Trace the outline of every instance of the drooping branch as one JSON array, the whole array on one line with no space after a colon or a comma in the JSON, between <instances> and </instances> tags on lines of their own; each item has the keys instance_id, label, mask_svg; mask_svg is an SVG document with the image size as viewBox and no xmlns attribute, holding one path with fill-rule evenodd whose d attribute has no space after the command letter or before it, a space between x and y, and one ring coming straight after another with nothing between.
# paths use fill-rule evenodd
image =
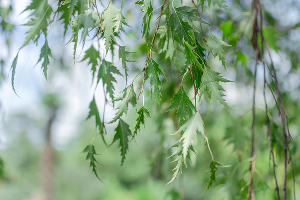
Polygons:
<instances>
[{"instance_id":1,"label":"drooping branch","mask_svg":"<svg viewBox=\"0 0 300 200\"><path fill-rule=\"evenodd\" d=\"M268 113L268 108L266 100L265 93L266 85L268 85L276 104L277 109L278 109L281 120L281 124L283 133L284 141L284 166L283 189L283 199L286 200L287 198L287 172L289 153L289 149L288 145L290 134L286 131L288 130L287 123L287 116L283 102L281 92L279 86L277 75L272 58L269 47L264 39L263 30L263 17L262 8L259 0L253 0L254 18L252 29L252 36L251 40L253 49L256 51L256 63L257 59L262 61L264 68L264 88L263 92L264 96L266 113L267 123L267 129L270 146L270 150L272 158L273 166L273 174L275 182L275 188L277 196L277 199L280 199L280 195L277 177L276 172L276 166L272 144L271 132L270 127L270 121ZM269 73L270 74L275 86L276 98L271 87L267 84L265 71L267 66ZM264 50L266 46L271 63L270 68L264 60ZM248 191L248 198L249 200L251 195L253 198L251 191L253 191L252 185L250 185L252 177L250 175L250 179ZM291 156L290 154L290 159L292 159Z\"/></svg>"}]
</instances>

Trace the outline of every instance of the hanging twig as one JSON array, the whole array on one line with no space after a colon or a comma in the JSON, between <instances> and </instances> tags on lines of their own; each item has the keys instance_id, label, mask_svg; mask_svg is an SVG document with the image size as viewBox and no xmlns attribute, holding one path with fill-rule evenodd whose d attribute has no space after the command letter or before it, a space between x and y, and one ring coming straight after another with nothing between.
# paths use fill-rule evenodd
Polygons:
<instances>
[{"instance_id":1,"label":"hanging twig","mask_svg":"<svg viewBox=\"0 0 300 200\"><path fill-rule=\"evenodd\" d=\"M250 200L250 198L252 199L256 198L254 197L253 184L253 179L255 167L255 122L256 118L255 107L256 89L256 85L257 79L256 81L257 75L257 71L258 59L259 53L257 49L256 52L256 59L254 69L254 78L253 89L252 108L252 114L251 133L251 152L250 157L251 155L250 165L250 169L249 167L250 173L250 177L248 185L248 194L247 199Z\"/></svg>"},{"instance_id":2,"label":"hanging twig","mask_svg":"<svg viewBox=\"0 0 300 200\"><path fill-rule=\"evenodd\" d=\"M271 132L270 121L268 111L268 106L266 98L266 87L267 83L266 76L266 64L263 59L263 61L264 67L263 65L264 73L264 83L263 92L265 107L266 122L267 128L267 134L269 142L270 147L270 151L272 159L273 167L273 173L275 184L275 188L277 196L277 199L280 200L280 193L279 188L276 171L276 166L275 157L273 149L272 135Z\"/></svg>"},{"instance_id":3,"label":"hanging twig","mask_svg":"<svg viewBox=\"0 0 300 200\"><path fill-rule=\"evenodd\" d=\"M286 189L287 183L287 174L288 156L288 137L286 125L286 113L284 105L282 99L281 90L280 92L277 76L272 58L270 52L269 48L267 47L269 58L270 56L271 66L270 74L274 74L272 75L275 85L276 92L277 94L277 98L279 102L279 109L280 107L279 114L280 114L282 127L284 140L284 182L283 184L284 200L288 199L287 198L287 187Z\"/></svg>"}]
</instances>

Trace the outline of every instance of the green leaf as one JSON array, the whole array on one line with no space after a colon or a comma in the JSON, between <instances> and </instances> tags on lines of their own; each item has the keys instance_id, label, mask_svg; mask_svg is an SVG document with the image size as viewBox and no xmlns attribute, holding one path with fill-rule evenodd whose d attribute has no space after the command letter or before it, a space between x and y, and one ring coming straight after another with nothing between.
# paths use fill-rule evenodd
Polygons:
<instances>
[{"instance_id":1,"label":"green leaf","mask_svg":"<svg viewBox=\"0 0 300 200\"><path fill-rule=\"evenodd\" d=\"M137 102L136 101L136 95L134 91L133 85L130 85L122 91L120 96L117 98L113 100L116 101L120 101L119 105L117 107L117 112L115 116L111 122L109 123L112 123L116 121L125 113L127 113L128 109L129 102L131 105L135 106Z\"/></svg>"},{"instance_id":2,"label":"green leaf","mask_svg":"<svg viewBox=\"0 0 300 200\"><path fill-rule=\"evenodd\" d=\"M4 163L3 159L0 157L0 180L4 180L3 179L5 176Z\"/></svg>"},{"instance_id":3,"label":"green leaf","mask_svg":"<svg viewBox=\"0 0 300 200\"><path fill-rule=\"evenodd\" d=\"M213 160L210 162L210 177L209 182L207 188L210 188L213 183L214 181L215 183L216 177L217 166L221 166L222 165L218 162Z\"/></svg>"},{"instance_id":4,"label":"green leaf","mask_svg":"<svg viewBox=\"0 0 300 200\"><path fill-rule=\"evenodd\" d=\"M158 30L159 37L158 46L161 48L157 50L160 52L158 53L165 53L165 57L171 59L173 59L174 54L175 54L177 43L175 42L171 36L170 32L165 25L162 25Z\"/></svg>"},{"instance_id":5,"label":"green leaf","mask_svg":"<svg viewBox=\"0 0 300 200\"><path fill-rule=\"evenodd\" d=\"M11 82L13 90L15 93L16 94L15 86L14 84L16 69L17 62L18 60L18 56L19 52L18 52L13 61L11 67L12 73L11 78Z\"/></svg>"},{"instance_id":6,"label":"green leaf","mask_svg":"<svg viewBox=\"0 0 300 200\"><path fill-rule=\"evenodd\" d=\"M47 32L48 20L52 12L52 9L47 0L42 0L38 2L36 1L38 0L34 0L25 10L33 10L33 11L30 15L30 19L25 25L30 27L29 29L26 33L26 37L24 42L21 48L27 45L31 40L34 42L40 37L41 32L43 32L47 36Z\"/></svg>"},{"instance_id":7,"label":"green leaf","mask_svg":"<svg viewBox=\"0 0 300 200\"><path fill-rule=\"evenodd\" d=\"M121 119L120 118L118 125L115 130L115 135L112 143L117 142L115 141L119 140L119 143L122 160L121 158L121 164L122 166L126 157L127 149L128 151L128 146L129 136L131 136L131 131L128 124L124 121Z\"/></svg>"},{"instance_id":8,"label":"green leaf","mask_svg":"<svg viewBox=\"0 0 300 200\"><path fill-rule=\"evenodd\" d=\"M182 200L180 193L174 189L173 189L169 191L168 191L165 196L163 200Z\"/></svg>"},{"instance_id":9,"label":"green leaf","mask_svg":"<svg viewBox=\"0 0 300 200\"><path fill-rule=\"evenodd\" d=\"M182 172L183 166L187 166L186 162L193 150L196 142L197 140L197 133L201 133L204 134L204 125L201 116L199 112L197 112L194 116L183 124L175 134L181 133L183 132L182 136L174 147L175 151L172 155L174 158L173 162L177 163L176 164L175 168L173 170L173 175L169 183L173 182L178 175L178 174Z\"/></svg>"},{"instance_id":10,"label":"green leaf","mask_svg":"<svg viewBox=\"0 0 300 200\"><path fill-rule=\"evenodd\" d=\"M82 28L83 30L81 34L81 41L85 41L86 36L88 36L89 30L90 29L96 28L100 24L96 11L91 11L89 10L84 13L79 15L78 18L79 28Z\"/></svg>"},{"instance_id":11,"label":"green leaf","mask_svg":"<svg viewBox=\"0 0 300 200\"><path fill-rule=\"evenodd\" d=\"M122 75L118 70L112 63L105 60L103 60L99 70L98 72L97 83L100 81L101 78L103 85L110 96L111 99L114 99L114 83L116 83L116 78L115 80L114 74L117 75Z\"/></svg>"},{"instance_id":12,"label":"green leaf","mask_svg":"<svg viewBox=\"0 0 300 200\"><path fill-rule=\"evenodd\" d=\"M202 120L201 116L199 112L197 112L193 117L181 126L175 134L177 134L183 132L183 133L179 141L180 145L182 145L182 149L183 161L185 164L186 166L186 161L188 153L188 152L194 145L197 139L196 135L197 135L198 132L203 134L204 132L204 124Z\"/></svg>"},{"instance_id":13,"label":"green leaf","mask_svg":"<svg viewBox=\"0 0 300 200\"><path fill-rule=\"evenodd\" d=\"M60 20L63 20L64 26L64 34L66 34L67 29L70 24L71 20L71 17L73 13L75 5L77 4L78 0L66 0L61 2L61 6L60 4L57 11L62 14L61 15Z\"/></svg>"},{"instance_id":14,"label":"green leaf","mask_svg":"<svg viewBox=\"0 0 300 200\"><path fill-rule=\"evenodd\" d=\"M112 2L110 2L108 6L104 11L102 16L103 22L103 35L105 39L105 43L106 49L107 50L111 47L114 41L114 35L119 33L122 28L122 24L123 24L127 25L124 17L119 9L112 4Z\"/></svg>"},{"instance_id":15,"label":"green leaf","mask_svg":"<svg viewBox=\"0 0 300 200\"><path fill-rule=\"evenodd\" d=\"M132 138L133 140L134 138L135 137L137 133L140 129L141 124L145 125L145 114L149 117L150 117L150 113L143 105L137 112L138 116L136 120L136 123Z\"/></svg>"},{"instance_id":16,"label":"green leaf","mask_svg":"<svg viewBox=\"0 0 300 200\"><path fill-rule=\"evenodd\" d=\"M81 41L83 42L83 46L85 44L85 40L88 35L89 31L90 30L96 28L98 25L99 27L100 22L97 15L96 11L91 11L89 10L79 15L75 18L73 19L72 24L72 36L71 41L74 42L74 47L73 56L75 60L75 57L78 43L78 39L80 30L83 29L81 33Z\"/></svg>"},{"instance_id":17,"label":"green leaf","mask_svg":"<svg viewBox=\"0 0 300 200\"><path fill-rule=\"evenodd\" d=\"M46 79L47 79L47 71L48 67L50 60L49 62L49 57L52 57L51 49L49 48L47 39L45 39L45 42L42 48L41 49L40 56L38 60L38 64L43 58L42 66L43 72Z\"/></svg>"},{"instance_id":18,"label":"green leaf","mask_svg":"<svg viewBox=\"0 0 300 200\"><path fill-rule=\"evenodd\" d=\"M195 42L195 38L193 33L193 29L191 25L190 25L188 21L183 21L183 19L178 16L176 12L171 14L168 20L168 24L171 30L172 34L174 34L174 40L175 40L181 43L187 42L190 44L194 44Z\"/></svg>"},{"instance_id":19,"label":"green leaf","mask_svg":"<svg viewBox=\"0 0 300 200\"><path fill-rule=\"evenodd\" d=\"M215 57L218 56L224 67L226 67L225 54L224 47L226 47L231 46L219 38L213 35L214 34L209 34L207 38L207 43L206 43L208 47L213 53Z\"/></svg>"},{"instance_id":20,"label":"green leaf","mask_svg":"<svg viewBox=\"0 0 300 200\"><path fill-rule=\"evenodd\" d=\"M92 171L96 177L100 180L99 176L98 175L96 167L97 161L95 157L97 154L95 150L95 149L94 145L90 144L91 145L88 145L84 148L83 152L87 154L86 156L86 160L89 160L90 164L90 166L92 169Z\"/></svg>"},{"instance_id":21,"label":"green leaf","mask_svg":"<svg viewBox=\"0 0 300 200\"><path fill-rule=\"evenodd\" d=\"M124 46L119 46L119 59L123 60L122 61L122 66L125 72L126 85L127 83L128 75L128 71L127 62L129 61L127 55L128 57L129 52L127 50L126 52L126 47Z\"/></svg>"},{"instance_id":22,"label":"green leaf","mask_svg":"<svg viewBox=\"0 0 300 200\"><path fill-rule=\"evenodd\" d=\"M159 102L161 98L162 82L160 79L160 77L164 76L163 72L160 69L158 63L157 63L152 59L150 59L147 66L145 79L150 79L151 91L157 101L158 102Z\"/></svg>"},{"instance_id":23,"label":"green leaf","mask_svg":"<svg viewBox=\"0 0 300 200\"><path fill-rule=\"evenodd\" d=\"M268 27L264 26L263 29L263 33L264 37L267 42L267 43L270 47L271 48L275 50L278 50L278 46L277 43L279 40L279 34L278 30L277 30L273 27Z\"/></svg>"},{"instance_id":24,"label":"green leaf","mask_svg":"<svg viewBox=\"0 0 300 200\"><path fill-rule=\"evenodd\" d=\"M182 86L181 86L177 93L174 96L171 104L169 108L170 111L170 109L174 109L176 110L177 118L179 122L179 124L182 124L192 116L194 108L194 105L186 94Z\"/></svg>"},{"instance_id":25,"label":"green leaf","mask_svg":"<svg viewBox=\"0 0 300 200\"><path fill-rule=\"evenodd\" d=\"M185 42L184 44L185 50L185 55L187 62L188 66L189 65L193 64L197 66L202 70L203 70L203 68L206 64L206 62L204 58L204 54L203 52L204 48L199 44L197 42L197 44L196 48L193 48L189 43Z\"/></svg>"},{"instance_id":26,"label":"green leaf","mask_svg":"<svg viewBox=\"0 0 300 200\"><path fill-rule=\"evenodd\" d=\"M205 68L202 78L201 89L200 87L200 92L205 93L213 100L219 102L225 106L227 106L227 105L223 97L224 97L224 90L222 86L221 87L220 82L231 82L228 80L223 78L220 74L220 73L214 71L208 68Z\"/></svg>"},{"instance_id":27,"label":"green leaf","mask_svg":"<svg viewBox=\"0 0 300 200\"><path fill-rule=\"evenodd\" d=\"M220 29L222 30L223 34L223 41L226 37L227 38L232 35L233 31L234 33L234 28L233 24L231 20L227 21L223 23L220 25Z\"/></svg>"},{"instance_id":28,"label":"green leaf","mask_svg":"<svg viewBox=\"0 0 300 200\"><path fill-rule=\"evenodd\" d=\"M236 54L236 62L238 63L240 62L246 71L248 69L247 67L247 63L248 59L246 55L241 51L237 51Z\"/></svg>"},{"instance_id":29,"label":"green leaf","mask_svg":"<svg viewBox=\"0 0 300 200\"><path fill-rule=\"evenodd\" d=\"M143 28L142 35L146 40L148 45L150 39L149 35L150 29L150 25L153 12L153 8L151 2L151 0L142 0L144 1L139 1L136 3L141 5L141 9L143 13Z\"/></svg>"},{"instance_id":30,"label":"green leaf","mask_svg":"<svg viewBox=\"0 0 300 200\"><path fill-rule=\"evenodd\" d=\"M85 51L85 54L82 60L82 61L87 60L88 60L88 64L90 65L91 64L92 66L91 68L92 72L92 76L94 80L95 73L97 69L98 68L96 68L98 64L98 60L100 60L100 58L98 50L95 49L93 45L91 45L90 48Z\"/></svg>"},{"instance_id":31,"label":"green leaf","mask_svg":"<svg viewBox=\"0 0 300 200\"><path fill-rule=\"evenodd\" d=\"M197 9L194 7L186 6L183 6L175 8L177 14L182 20L187 21L196 21L200 20L198 16L197 15Z\"/></svg>"},{"instance_id":32,"label":"green leaf","mask_svg":"<svg viewBox=\"0 0 300 200\"><path fill-rule=\"evenodd\" d=\"M22 13L29 10L35 10L39 7L42 2L41 0L32 0L30 4L22 11Z\"/></svg>"},{"instance_id":33,"label":"green leaf","mask_svg":"<svg viewBox=\"0 0 300 200\"><path fill-rule=\"evenodd\" d=\"M101 123L101 120L98 108L94 97L93 99L90 103L89 108L89 112L87 118L88 119L93 118L91 117L95 117L96 128L98 129L99 133L100 134L105 145L107 145L106 141L104 137L104 125L102 121Z\"/></svg>"}]
</instances>

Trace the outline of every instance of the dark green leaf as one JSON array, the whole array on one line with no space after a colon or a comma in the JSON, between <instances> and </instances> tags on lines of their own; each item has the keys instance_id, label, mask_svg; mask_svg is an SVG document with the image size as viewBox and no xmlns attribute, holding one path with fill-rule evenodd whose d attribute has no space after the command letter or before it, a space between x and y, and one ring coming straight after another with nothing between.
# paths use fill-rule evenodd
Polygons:
<instances>
[{"instance_id":1,"label":"dark green leaf","mask_svg":"<svg viewBox=\"0 0 300 200\"><path fill-rule=\"evenodd\" d=\"M49 48L47 39L45 39L45 42L42 48L41 49L40 56L38 60L38 63L43 60L42 65L43 72L46 79L47 79L47 73L48 67L50 60L49 62L49 57L52 57L51 49Z\"/></svg>"},{"instance_id":2,"label":"dark green leaf","mask_svg":"<svg viewBox=\"0 0 300 200\"><path fill-rule=\"evenodd\" d=\"M181 86L177 93L174 96L171 104L169 108L170 109L174 109L176 110L177 118L180 124L182 124L186 121L192 116L194 108L194 105L186 94L182 86Z\"/></svg>"},{"instance_id":3,"label":"dark green leaf","mask_svg":"<svg viewBox=\"0 0 300 200\"><path fill-rule=\"evenodd\" d=\"M112 63L105 60L103 60L99 70L98 72L98 76L97 81L98 83L101 79L103 84L103 85L110 96L111 99L114 99L114 83L116 83L116 79L115 79L114 75L120 75L121 77L121 73L118 70Z\"/></svg>"},{"instance_id":4,"label":"dark green leaf","mask_svg":"<svg viewBox=\"0 0 300 200\"><path fill-rule=\"evenodd\" d=\"M216 175L217 167L222 165L218 162L213 160L213 161L210 162L210 177L209 182L207 188L210 188L213 183L214 183L216 179Z\"/></svg>"},{"instance_id":5,"label":"dark green leaf","mask_svg":"<svg viewBox=\"0 0 300 200\"><path fill-rule=\"evenodd\" d=\"M145 124L145 114L149 117L150 117L150 113L143 105L137 112L138 116L136 120L136 123L132 138L133 140L134 138L135 137L137 133L140 129L141 124Z\"/></svg>"},{"instance_id":6,"label":"dark green leaf","mask_svg":"<svg viewBox=\"0 0 300 200\"><path fill-rule=\"evenodd\" d=\"M98 108L96 102L94 97L89 106L89 112L87 118L88 119L93 118L91 117L95 117L96 128L98 129L99 133L100 134L105 145L107 144L105 139L104 136L104 125L102 121L101 123L101 120Z\"/></svg>"},{"instance_id":7,"label":"dark green leaf","mask_svg":"<svg viewBox=\"0 0 300 200\"><path fill-rule=\"evenodd\" d=\"M150 59L146 70L146 74L145 79L150 79L151 91L158 103L160 101L161 97L162 82L160 79L160 77L164 76L163 72L160 69L158 63L157 63L152 59Z\"/></svg>"},{"instance_id":8,"label":"dark green leaf","mask_svg":"<svg viewBox=\"0 0 300 200\"><path fill-rule=\"evenodd\" d=\"M128 146L129 136L131 136L131 131L128 124L124 121L121 119L120 118L118 125L115 130L115 135L113 139L113 143L119 140L119 145L122 159L121 160L121 164L122 166L126 157L127 149L128 151Z\"/></svg>"},{"instance_id":9,"label":"dark green leaf","mask_svg":"<svg viewBox=\"0 0 300 200\"><path fill-rule=\"evenodd\" d=\"M88 60L88 64L91 64L92 66L91 68L92 72L92 76L94 80L94 76L97 69L98 62L100 59L99 53L98 50L95 49L93 45L91 45L90 48L85 51L85 54L82 60L82 61L87 60Z\"/></svg>"},{"instance_id":10,"label":"dark green leaf","mask_svg":"<svg viewBox=\"0 0 300 200\"><path fill-rule=\"evenodd\" d=\"M127 63L129 60L128 61L128 56L129 52L127 50L126 52L126 47L124 46L119 46L119 59L123 60L122 61L122 67L124 68L125 74L126 83L127 85L128 74L128 70Z\"/></svg>"},{"instance_id":11,"label":"dark green leaf","mask_svg":"<svg viewBox=\"0 0 300 200\"><path fill-rule=\"evenodd\" d=\"M90 144L91 145L87 145L84 149L83 152L87 154L86 156L86 160L89 160L90 164L90 168L91 167L93 172L96 177L100 180L99 176L98 175L96 167L97 161L95 157L97 154L95 150L95 149L94 145Z\"/></svg>"}]
</instances>

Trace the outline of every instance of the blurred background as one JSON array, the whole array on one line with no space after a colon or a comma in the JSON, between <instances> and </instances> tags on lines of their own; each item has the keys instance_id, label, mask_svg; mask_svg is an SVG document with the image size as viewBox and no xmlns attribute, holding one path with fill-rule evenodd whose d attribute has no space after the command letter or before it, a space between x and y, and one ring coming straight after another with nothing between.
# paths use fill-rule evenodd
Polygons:
<instances>
[{"instance_id":1,"label":"blurred background","mask_svg":"<svg viewBox=\"0 0 300 200\"><path fill-rule=\"evenodd\" d=\"M166 95L173 96L177 74L169 74L171 81L167 82L161 106L153 105L149 91L144 104L151 110L151 117L146 120L145 126L129 147L129 151L124 165L120 166L120 154L117 144L107 148L97 136L97 131L93 120L86 120L89 103L92 98L92 78L87 62L74 61L72 55L72 45L66 45L70 36L69 31L64 38L62 24L58 22L51 24L48 38L53 56L49 67L48 80L44 78L42 70L37 62L41 45L30 44L20 52L15 80L16 96L10 84L11 72L10 65L25 37L26 27L21 25L27 21L28 13L22 11L31 1L1 0L0 5L0 138L0 200L42 200L46 192L51 193L52 199L63 200L151 200L246 199L249 161L252 85L252 72L254 61L254 53L248 41L251 26L250 1L225 0L225 9L214 5L205 11L204 17L210 24L213 31L234 47L227 52L228 68L224 70L218 62L215 67L227 78L233 82L224 84L226 100L230 108L226 110L221 106L204 102L200 107L207 134L217 161L223 164L217 171L216 182L208 189L210 158L204 140L200 139L195 160L174 183L167 185L171 177L173 166L171 162L169 149L176 139L172 134L177 128L174 122L174 117L166 112L169 102L164 102ZM284 100L289 117L289 124L292 137L291 150L294 156L293 163L294 171L289 170L288 183L289 199L292 199L294 187L296 196L300 199L300 136L300 11L300 0L279 1L275 0L263 0L265 22L264 30L278 73ZM274 186L268 141L266 135L262 90L263 70L261 66L258 70L257 121L257 152L255 177L256 199L275 199ZM139 70L143 68L146 52L145 43L141 37L142 20L139 6L133 1L125 1L123 13L128 21L127 32L123 34L123 44L130 48L132 60L136 61L129 64L131 81ZM93 175L83 152L84 147L92 142L96 148L100 181ZM272 124L277 162L283 159L283 141L281 137L279 116L274 113L275 118ZM133 129L137 115L134 109L129 110L126 119ZM102 114L104 101L102 89L96 92L97 103ZM105 120L109 121L114 115L114 110L108 105ZM267 94L271 112L276 113L275 105L270 94ZM116 85L116 95L122 90L123 84L121 78ZM282 183L283 165L279 164L278 169L279 182ZM78 58L82 57L84 50L90 45L85 45L83 49L78 48ZM167 67L171 63L162 61L160 65ZM108 132L113 133L113 125L108 125ZM159 8L159 1L155 1L153 8ZM107 134L108 141L112 141L113 134ZM153 18L154 24L159 12L155 12ZM114 4L120 7L121 1L115 0ZM293 187L292 172L295 176L295 186ZM178 66L182 57L176 56ZM48 1L52 5L56 5L56 1ZM100 45L104 50L104 42ZM106 6L108 1L102 1ZM191 98L193 94L192 88L190 94ZM51 187L51 191L44 190Z\"/></svg>"}]
</instances>

